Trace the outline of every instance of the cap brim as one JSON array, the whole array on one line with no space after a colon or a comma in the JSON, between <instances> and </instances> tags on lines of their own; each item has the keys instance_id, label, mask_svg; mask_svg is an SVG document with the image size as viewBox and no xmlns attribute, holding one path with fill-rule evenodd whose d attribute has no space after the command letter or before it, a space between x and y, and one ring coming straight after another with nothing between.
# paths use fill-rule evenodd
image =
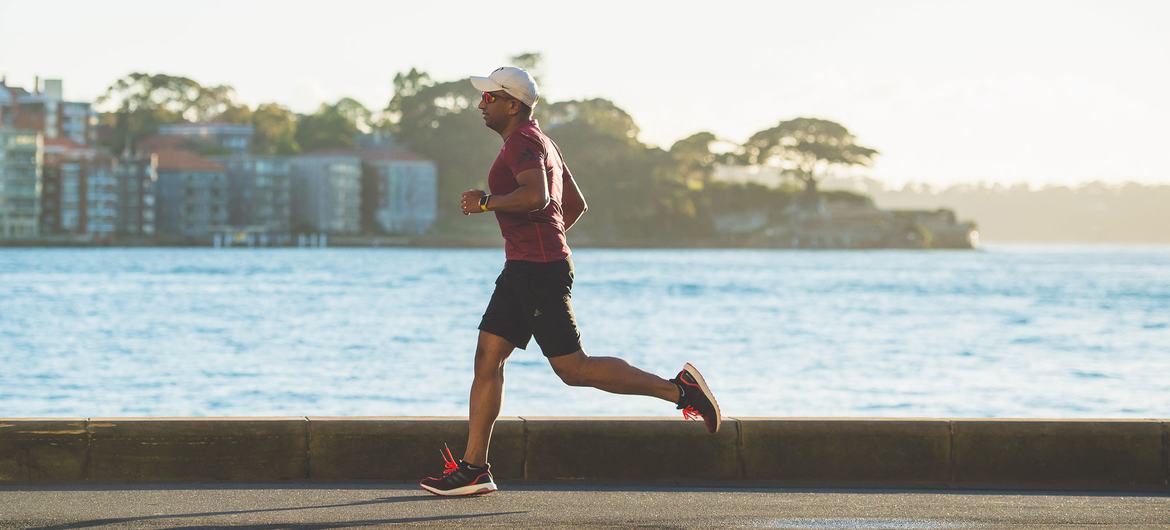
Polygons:
<instances>
[{"instance_id":1,"label":"cap brim","mask_svg":"<svg viewBox=\"0 0 1170 530\"><path fill-rule=\"evenodd\" d=\"M472 85L478 90L485 92L490 92L504 90L502 86L486 77L471 76L470 79Z\"/></svg>"}]
</instances>

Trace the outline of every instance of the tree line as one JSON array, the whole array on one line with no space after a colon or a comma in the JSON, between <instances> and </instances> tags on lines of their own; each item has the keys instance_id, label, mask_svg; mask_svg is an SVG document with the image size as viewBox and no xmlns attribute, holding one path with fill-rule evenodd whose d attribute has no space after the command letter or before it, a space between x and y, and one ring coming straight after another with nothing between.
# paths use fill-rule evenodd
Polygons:
<instances>
[{"instance_id":1,"label":"tree line","mask_svg":"<svg viewBox=\"0 0 1170 530\"><path fill-rule=\"evenodd\" d=\"M562 148L566 160L592 206L588 221L575 230L575 239L602 243L707 240L717 237L712 218L721 213L758 209L778 212L803 197L819 194L817 183L841 168L871 165L878 151L859 144L842 124L818 118L794 118L753 134L744 144L727 143L708 131L696 132L665 149L638 141L639 127L627 111L605 98L540 102L534 112L542 127ZM205 121L249 124L254 128L253 151L257 154L287 155L321 150L355 148L359 133L389 133L398 143L436 162L440 202L470 187L485 187L487 171L501 145L498 135L484 127L478 105L481 96L466 79L435 80L426 72L412 69L394 76L393 90L384 109L372 110L349 97L321 104L315 112L301 115L278 103L262 103L253 108L239 102L231 86L205 86L189 78L162 74L133 73L113 83L97 102L110 110L100 114L104 142L114 153L129 150L164 124ZM781 171L791 184L774 188L753 184L731 184L714 179L718 165L765 166ZM440 209L439 231L458 231L467 225L455 209ZM514 63L539 72L540 54L525 54L512 58Z\"/></svg>"}]
</instances>

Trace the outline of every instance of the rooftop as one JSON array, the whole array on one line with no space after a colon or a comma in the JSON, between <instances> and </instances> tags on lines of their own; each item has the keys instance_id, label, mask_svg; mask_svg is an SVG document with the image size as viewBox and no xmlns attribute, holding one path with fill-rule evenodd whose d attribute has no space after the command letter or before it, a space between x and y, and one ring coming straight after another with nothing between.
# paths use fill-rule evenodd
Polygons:
<instances>
[{"instance_id":1,"label":"rooftop","mask_svg":"<svg viewBox=\"0 0 1170 530\"><path fill-rule=\"evenodd\" d=\"M152 152L158 157L157 170L161 172L166 171L189 171L222 172L225 168L221 165L205 158L194 152L182 149L164 149Z\"/></svg>"},{"instance_id":2,"label":"rooftop","mask_svg":"<svg viewBox=\"0 0 1170 530\"><path fill-rule=\"evenodd\" d=\"M408 150L399 148L385 149L360 150L350 149L325 149L312 151L298 156L305 157L357 157L367 162L380 161L409 161L430 162L431 160L418 154Z\"/></svg>"},{"instance_id":3,"label":"rooftop","mask_svg":"<svg viewBox=\"0 0 1170 530\"><path fill-rule=\"evenodd\" d=\"M62 137L60 138L45 138L43 142L46 149L50 147L55 147L65 149L87 149L88 147L77 143L67 137Z\"/></svg>"},{"instance_id":4,"label":"rooftop","mask_svg":"<svg viewBox=\"0 0 1170 530\"><path fill-rule=\"evenodd\" d=\"M97 151L95 147L83 145L73 141L67 137L51 138L43 138L43 150L46 155L65 155L72 158L77 156L88 157L96 155Z\"/></svg>"},{"instance_id":5,"label":"rooftop","mask_svg":"<svg viewBox=\"0 0 1170 530\"><path fill-rule=\"evenodd\" d=\"M382 160L405 161L413 161L428 162L432 160L406 149L378 149L376 150L362 150L359 154L364 161L377 161Z\"/></svg>"},{"instance_id":6,"label":"rooftop","mask_svg":"<svg viewBox=\"0 0 1170 530\"><path fill-rule=\"evenodd\" d=\"M200 122L196 123L178 123L159 125L159 133L165 135L205 135L219 133L252 134L253 126L246 124L237 124L225 122Z\"/></svg>"},{"instance_id":7,"label":"rooftop","mask_svg":"<svg viewBox=\"0 0 1170 530\"><path fill-rule=\"evenodd\" d=\"M168 150L181 149L184 144L191 140L187 137L156 134L145 138L139 141L137 145L138 150L142 152L149 152L163 150Z\"/></svg>"}]
</instances>

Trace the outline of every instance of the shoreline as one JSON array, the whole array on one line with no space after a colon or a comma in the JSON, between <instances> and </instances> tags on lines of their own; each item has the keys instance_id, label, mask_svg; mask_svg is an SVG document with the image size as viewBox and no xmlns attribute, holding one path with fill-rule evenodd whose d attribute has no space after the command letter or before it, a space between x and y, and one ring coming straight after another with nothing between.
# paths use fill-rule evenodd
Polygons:
<instances>
[{"instance_id":1,"label":"shoreline","mask_svg":"<svg viewBox=\"0 0 1170 530\"><path fill-rule=\"evenodd\" d=\"M364 237L333 236L324 247L285 245L257 245L235 244L216 247L210 242L178 241L54 241L50 240L0 241L0 249L41 248L176 248L241 249L352 248L424 248L447 249L470 248L502 248L502 239L485 240L481 238L445 237L424 238ZM979 250L982 246L964 247L867 246L781 246L712 241L681 242L677 241L585 241L572 243L572 248L643 249L677 249L681 250L700 249L813 250Z\"/></svg>"}]
</instances>

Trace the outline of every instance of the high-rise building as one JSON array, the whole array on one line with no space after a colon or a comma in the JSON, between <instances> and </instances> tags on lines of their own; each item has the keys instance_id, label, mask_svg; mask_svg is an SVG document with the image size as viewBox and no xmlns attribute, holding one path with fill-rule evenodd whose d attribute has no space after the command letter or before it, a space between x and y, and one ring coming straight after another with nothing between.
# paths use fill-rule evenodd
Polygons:
<instances>
[{"instance_id":1,"label":"high-rise building","mask_svg":"<svg viewBox=\"0 0 1170 530\"><path fill-rule=\"evenodd\" d=\"M37 237L40 212L40 205L43 147L43 137L38 130L22 130L0 127L0 239L29 239Z\"/></svg>"},{"instance_id":2,"label":"high-rise building","mask_svg":"<svg viewBox=\"0 0 1170 530\"><path fill-rule=\"evenodd\" d=\"M320 232L336 234L352 234L360 232L361 184L361 159L356 152L340 153L318 153L289 157L292 180L292 215L294 232Z\"/></svg>"},{"instance_id":3,"label":"high-rise building","mask_svg":"<svg viewBox=\"0 0 1170 530\"><path fill-rule=\"evenodd\" d=\"M246 154L250 151L254 128L250 125L216 122L203 122L199 123L181 123L160 125L157 135L181 138L201 152L219 154Z\"/></svg>"},{"instance_id":4,"label":"high-rise building","mask_svg":"<svg viewBox=\"0 0 1170 530\"><path fill-rule=\"evenodd\" d=\"M94 148L80 145L66 138L44 140L40 226L41 235L58 234L83 235L93 239L104 240L112 238L115 231L118 207L115 173L116 160L111 156L102 153Z\"/></svg>"},{"instance_id":5,"label":"high-rise building","mask_svg":"<svg viewBox=\"0 0 1170 530\"><path fill-rule=\"evenodd\" d=\"M366 214L366 223L373 223L368 228L387 233L408 234L423 234L429 230L437 219L437 170L434 162L404 149L381 149L361 151L363 165L363 209Z\"/></svg>"},{"instance_id":6,"label":"high-rise building","mask_svg":"<svg viewBox=\"0 0 1170 530\"><path fill-rule=\"evenodd\" d=\"M38 79L31 92L23 88L7 85L5 81L0 81L0 127L34 130L42 133L47 140L67 139L79 145L93 145L96 135L97 115L89 102L66 101L63 96L63 82L58 79L45 79L42 88Z\"/></svg>"},{"instance_id":7,"label":"high-rise building","mask_svg":"<svg viewBox=\"0 0 1170 530\"><path fill-rule=\"evenodd\" d=\"M115 169L115 176L117 184L118 206L116 233L123 236L146 237L155 235L155 190L158 179L156 155L139 158L126 158L120 159Z\"/></svg>"},{"instance_id":8,"label":"high-rise building","mask_svg":"<svg viewBox=\"0 0 1170 530\"><path fill-rule=\"evenodd\" d=\"M292 188L290 158L285 156L233 155L222 157L211 157L213 161L224 167L228 178L229 200L229 223L238 229L272 235L286 235L292 233L291 194Z\"/></svg>"},{"instance_id":9,"label":"high-rise building","mask_svg":"<svg viewBox=\"0 0 1170 530\"><path fill-rule=\"evenodd\" d=\"M192 152L184 150L164 150L153 153L157 158L157 170L158 178L155 189L156 206L155 225L158 236L171 240L187 240L208 238L213 232L228 230L228 196L227 179L224 167Z\"/></svg>"}]
</instances>

